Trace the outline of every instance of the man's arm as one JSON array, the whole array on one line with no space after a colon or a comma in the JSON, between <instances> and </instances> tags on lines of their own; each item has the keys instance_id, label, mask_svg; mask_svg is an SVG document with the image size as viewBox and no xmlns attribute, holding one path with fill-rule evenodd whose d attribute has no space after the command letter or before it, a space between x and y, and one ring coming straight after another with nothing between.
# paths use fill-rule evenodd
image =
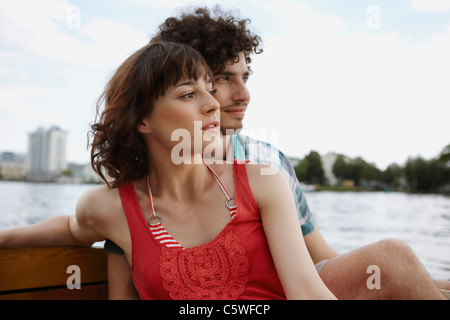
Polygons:
<instances>
[{"instance_id":1,"label":"man's arm","mask_svg":"<svg viewBox=\"0 0 450 320\"><path fill-rule=\"evenodd\" d=\"M304 240L309 253L315 265L316 264L324 260L329 260L339 255L333 251L328 245L317 228L315 228L311 233L304 237Z\"/></svg>"},{"instance_id":2,"label":"man's arm","mask_svg":"<svg viewBox=\"0 0 450 320\"><path fill-rule=\"evenodd\" d=\"M113 253L108 253L107 265L108 273L108 300L136 300L140 298L135 288L131 275L131 269L129 264L124 255L120 255Z\"/></svg>"}]
</instances>

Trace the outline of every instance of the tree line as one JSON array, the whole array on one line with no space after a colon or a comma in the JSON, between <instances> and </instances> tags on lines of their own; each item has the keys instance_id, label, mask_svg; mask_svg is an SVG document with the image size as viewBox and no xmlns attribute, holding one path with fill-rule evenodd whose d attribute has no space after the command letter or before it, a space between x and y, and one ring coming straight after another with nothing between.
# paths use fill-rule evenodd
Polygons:
<instances>
[{"instance_id":1,"label":"tree line","mask_svg":"<svg viewBox=\"0 0 450 320\"><path fill-rule=\"evenodd\" d=\"M369 188L377 190L381 190L386 189L416 193L450 193L450 143L442 151L439 155L432 159L428 160L421 157L410 157L404 165L394 164L389 165L385 170L381 170L374 164L368 162L361 157L351 159L343 155L338 155L332 168L332 172L337 179L340 185L345 181L353 181L355 188ZM297 163L294 168L299 181L308 184L312 184L329 186L322 163L322 158L317 151L312 151Z\"/></svg>"}]
</instances>

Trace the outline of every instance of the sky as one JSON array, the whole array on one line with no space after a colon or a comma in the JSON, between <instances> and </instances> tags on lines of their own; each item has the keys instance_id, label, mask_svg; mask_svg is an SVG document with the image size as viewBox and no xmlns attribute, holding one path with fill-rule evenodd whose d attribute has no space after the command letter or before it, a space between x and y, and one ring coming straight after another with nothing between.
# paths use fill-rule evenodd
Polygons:
<instances>
[{"instance_id":1,"label":"sky","mask_svg":"<svg viewBox=\"0 0 450 320\"><path fill-rule=\"evenodd\" d=\"M408 157L422 156L426 159L435 158L450 141L450 0L279 0L222 1L221 7L251 20L251 28L264 40L264 53L254 56L251 66L254 72L248 83L252 98L244 123L244 133L272 143L289 156L302 158L312 150L324 155L331 151L352 157L360 157L382 169L393 163L404 164ZM213 7L218 1L146 0L39 0L0 0L0 152L27 152L28 134L40 127L58 126L67 132L67 158L69 162L88 163L87 133L94 120L96 103L109 77L130 54L145 45L163 21L189 7L202 6Z\"/></svg>"}]
</instances>

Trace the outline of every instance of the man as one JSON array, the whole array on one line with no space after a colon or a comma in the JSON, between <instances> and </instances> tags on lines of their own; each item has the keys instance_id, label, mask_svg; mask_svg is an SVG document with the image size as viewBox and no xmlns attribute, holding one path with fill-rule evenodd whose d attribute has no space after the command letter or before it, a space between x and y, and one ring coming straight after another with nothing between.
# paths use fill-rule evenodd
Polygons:
<instances>
[{"instance_id":1,"label":"man","mask_svg":"<svg viewBox=\"0 0 450 320\"><path fill-rule=\"evenodd\" d=\"M440 299L444 297L408 246L400 241L389 239L364 247L342 255L337 255L327 244L316 227L314 219L303 194L291 163L283 154L269 144L240 135L227 136L227 130L235 131L243 128L243 119L250 100L250 96L246 83L251 73L249 66L252 54L261 53L261 39L248 30L249 20L241 20L216 8L214 17L208 9L197 9L192 13L183 14L178 18L170 18L160 26L160 30L153 40L161 40L187 43L204 55L214 74L215 97L221 106L221 127L227 148L227 159L231 157L243 159L248 159L254 162L268 162L278 167L288 181L294 196L306 245L310 254L323 281L339 299ZM108 258L108 272L110 288L110 298L114 299L137 298L130 276L130 269L124 256L109 253ZM366 273L370 266L377 266L381 281L381 289L369 289L367 283L370 274ZM110 251L118 250L110 242L104 247ZM449 284L440 282L441 287Z\"/></svg>"}]
</instances>

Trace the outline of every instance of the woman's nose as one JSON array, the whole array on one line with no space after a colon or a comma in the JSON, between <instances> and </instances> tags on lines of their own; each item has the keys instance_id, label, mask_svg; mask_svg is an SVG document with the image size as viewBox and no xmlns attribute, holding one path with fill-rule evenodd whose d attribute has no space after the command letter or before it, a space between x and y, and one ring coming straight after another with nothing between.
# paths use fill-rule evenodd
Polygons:
<instances>
[{"instance_id":1,"label":"woman's nose","mask_svg":"<svg viewBox=\"0 0 450 320\"><path fill-rule=\"evenodd\" d=\"M213 113L220 109L220 105L216 99L210 94L208 93L207 99L205 102L203 110L204 114Z\"/></svg>"}]
</instances>

